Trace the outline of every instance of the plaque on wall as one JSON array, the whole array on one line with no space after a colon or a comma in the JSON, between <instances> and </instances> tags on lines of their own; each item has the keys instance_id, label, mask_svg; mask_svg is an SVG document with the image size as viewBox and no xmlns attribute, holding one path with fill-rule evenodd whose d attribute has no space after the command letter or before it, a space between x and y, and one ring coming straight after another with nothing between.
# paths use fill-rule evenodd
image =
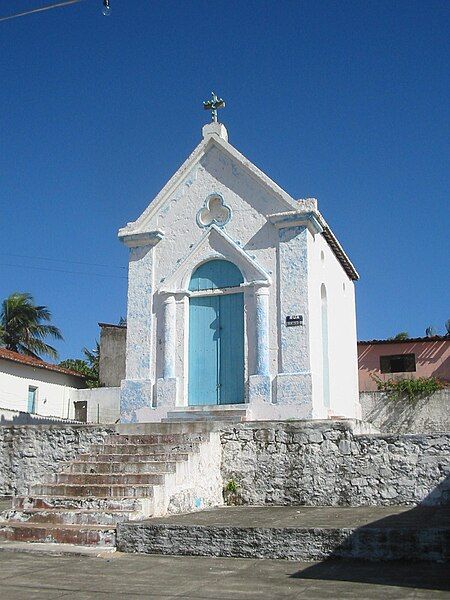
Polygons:
<instances>
[{"instance_id":1,"label":"plaque on wall","mask_svg":"<svg viewBox=\"0 0 450 600\"><path fill-rule=\"evenodd\" d=\"M286 316L286 326L289 327L302 326L303 324L303 316L301 315L290 315Z\"/></svg>"}]
</instances>

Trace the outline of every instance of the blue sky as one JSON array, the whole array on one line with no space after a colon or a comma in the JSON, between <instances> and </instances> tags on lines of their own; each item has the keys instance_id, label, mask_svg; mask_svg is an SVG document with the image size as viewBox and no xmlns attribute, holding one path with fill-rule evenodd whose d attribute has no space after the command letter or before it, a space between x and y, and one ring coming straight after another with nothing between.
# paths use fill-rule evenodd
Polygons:
<instances>
[{"instance_id":1,"label":"blue sky","mask_svg":"<svg viewBox=\"0 0 450 600\"><path fill-rule=\"evenodd\" d=\"M57 344L61 359L78 356L83 346L92 347L98 334L97 321L115 322L126 313L126 279L127 249L116 240L117 229L137 217L200 140L201 126L209 120L200 103L214 90L228 101L220 116L228 129L231 143L296 198L317 196L321 210L361 274L357 287L358 338L381 338L405 330L420 336L431 323L442 333L449 314L448 299L449 152L448 131L450 5L445 1L242 1L238 2L111 0L112 16L102 17L100 0L86 0L75 5L0 23L0 299L15 291L31 291L37 302L49 306L66 340ZM12 0L0 2L0 16L45 4L50 0Z\"/></svg>"}]
</instances>

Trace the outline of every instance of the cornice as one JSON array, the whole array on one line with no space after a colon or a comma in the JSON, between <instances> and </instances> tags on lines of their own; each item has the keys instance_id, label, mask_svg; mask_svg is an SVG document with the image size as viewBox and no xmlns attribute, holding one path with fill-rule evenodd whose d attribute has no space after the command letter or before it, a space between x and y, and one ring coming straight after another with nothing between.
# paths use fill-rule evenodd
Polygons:
<instances>
[{"instance_id":1,"label":"cornice","mask_svg":"<svg viewBox=\"0 0 450 600\"><path fill-rule=\"evenodd\" d=\"M140 247L145 246L154 246L164 237L164 233L158 230L154 231L147 232L133 233L127 234L123 229L119 233L119 238L127 247L132 248Z\"/></svg>"},{"instance_id":2,"label":"cornice","mask_svg":"<svg viewBox=\"0 0 450 600\"><path fill-rule=\"evenodd\" d=\"M299 226L306 226L312 234L322 233L323 229L317 214L311 211L307 212L287 211L287 212L271 214L266 217L278 229L289 228Z\"/></svg>"}]
</instances>

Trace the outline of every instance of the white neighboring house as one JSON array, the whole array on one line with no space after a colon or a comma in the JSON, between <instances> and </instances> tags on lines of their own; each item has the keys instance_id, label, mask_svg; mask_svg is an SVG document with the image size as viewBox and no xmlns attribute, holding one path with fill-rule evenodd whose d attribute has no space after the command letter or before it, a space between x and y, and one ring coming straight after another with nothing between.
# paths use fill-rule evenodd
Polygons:
<instances>
[{"instance_id":1,"label":"white neighboring house","mask_svg":"<svg viewBox=\"0 0 450 600\"><path fill-rule=\"evenodd\" d=\"M86 387L85 380L83 376L74 371L5 349L0 347L0 420L5 421L11 421L13 413L19 412L43 416L71 419L75 418L75 403L77 399L78 389Z\"/></svg>"}]
</instances>

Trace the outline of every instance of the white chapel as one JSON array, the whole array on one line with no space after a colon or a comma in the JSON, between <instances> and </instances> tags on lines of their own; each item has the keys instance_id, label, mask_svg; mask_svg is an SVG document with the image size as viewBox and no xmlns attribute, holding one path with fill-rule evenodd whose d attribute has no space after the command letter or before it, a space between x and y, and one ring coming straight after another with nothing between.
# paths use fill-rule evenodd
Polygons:
<instances>
[{"instance_id":1,"label":"white chapel","mask_svg":"<svg viewBox=\"0 0 450 600\"><path fill-rule=\"evenodd\" d=\"M121 422L152 422L187 414L218 415L231 411L249 420L353 418L359 417L354 281L358 279L357 272L318 209L316 199L295 200L230 144L225 126L217 121L217 110L225 104L214 95L204 106L212 111L212 122L204 126L200 143L138 219L120 230L119 237L130 250L127 317L126 376L121 385L120 406Z\"/></svg>"}]
</instances>

